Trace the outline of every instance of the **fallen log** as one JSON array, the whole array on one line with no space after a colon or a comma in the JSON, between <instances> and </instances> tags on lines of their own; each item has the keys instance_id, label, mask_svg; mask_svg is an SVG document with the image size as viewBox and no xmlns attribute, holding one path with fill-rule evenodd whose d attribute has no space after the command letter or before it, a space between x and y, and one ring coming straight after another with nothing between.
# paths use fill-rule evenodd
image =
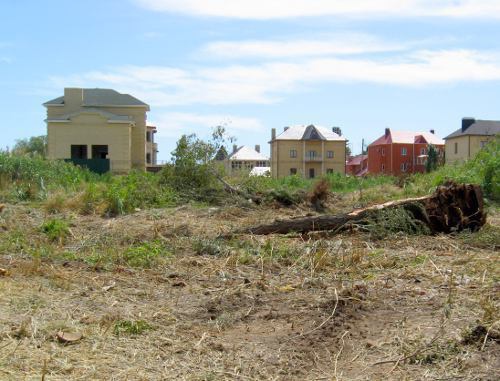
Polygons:
<instances>
[{"instance_id":1,"label":"fallen log","mask_svg":"<svg viewBox=\"0 0 500 381\"><path fill-rule=\"evenodd\" d=\"M407 212L414 222L421 226L427 227L430 234L449 233L466 229L477 232L486 221L486 216L483 210L483 195L480 186L471 184L460 184L450 183L446 185L438 187L431 196L412 198L388 202L383 204L357 210L347 214L315 216L276 221L270 224L252 227L236 232L259 235L278 234L284 234L292 232L305 233L313 231L339 231L354 225L365 225L377 220L382 211L401 209Z\"/></svg>"},{"instance_id":2,"label":"fallen log","mask_svg":"<svg viewBox=\"0 0 500 381\"><path fill-rule=\"evenodd\" d=\"M225 191L231 194L235 194L248 200L252 200L253 202L257 204L261 204L262 200L259 196L249 194L240 190L240 189L234 187L227 182L218 174L214 171L212 172L219 182L221 182L224 187Z\"/></svg>"}]
</instances>

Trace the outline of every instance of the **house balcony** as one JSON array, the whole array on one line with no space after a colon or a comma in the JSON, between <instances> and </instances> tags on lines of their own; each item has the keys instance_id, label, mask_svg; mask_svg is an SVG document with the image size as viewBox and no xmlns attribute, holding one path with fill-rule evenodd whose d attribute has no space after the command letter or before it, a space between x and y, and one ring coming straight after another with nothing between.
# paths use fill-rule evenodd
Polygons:
<instances>
[{"instance_id":1,"label":"house balcony","mask_svg":"<svg viewBox=\"0 0 500 381\"><path fill-rule=\"evenodd\" d=\"M312 155L306 154L304 157L304 161L307 162L323 162L322 155Z\"/></svg>"}]
</instances>

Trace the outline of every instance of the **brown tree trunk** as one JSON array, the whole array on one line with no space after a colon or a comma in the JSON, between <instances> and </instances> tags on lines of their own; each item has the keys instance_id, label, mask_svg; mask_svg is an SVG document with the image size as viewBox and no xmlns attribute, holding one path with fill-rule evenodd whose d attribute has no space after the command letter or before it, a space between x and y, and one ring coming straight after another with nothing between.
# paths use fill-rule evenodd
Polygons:
<instances>
[{"instance_id":1,"label":"brown tree trunk","mask_svg":"<svg viewBox=\"0 0 500 381\"><path fill-rule=\"evenodd\" d=\"M442 233L449 233L466 229L474 231L479 230L486 220L486 216L483 210L483 197L481 188L477 185L451 183L437 188L433 195L424 197L400 200L353 211L347 214L329 215L299 218L282 221L276 221L270 224L257 226L242 230L236 233L248 233L257 235L278 234L285 234L291 232L305 233L310 231L341 230L351 224L362 224L371 218L375 218L380 211L395 208L402 208L408 212L414 220L428 227L431 234Z\"/></svg>"}]
</instances>

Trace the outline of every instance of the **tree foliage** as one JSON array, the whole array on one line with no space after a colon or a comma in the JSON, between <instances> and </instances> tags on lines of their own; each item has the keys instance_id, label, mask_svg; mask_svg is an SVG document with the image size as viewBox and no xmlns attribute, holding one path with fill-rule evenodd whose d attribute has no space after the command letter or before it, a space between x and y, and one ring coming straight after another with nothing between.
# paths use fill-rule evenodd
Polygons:
<instances>
[{"instance_id":1,"label":"tree foliage","mask_svg":"<svg viewBox=\"0 0 500 381\"><path fill-rule=\"evenodd\" d=\"M47 138L46 134L41 136L36 136L24 139L17 140L16 143L11 152L13 155L22 156L41 157L45 157L47 153Z\"/></svg>"},{"instance_id":2,"label":"tree foliage","mask_svg":"<svg viewBox=\"0 0 500 381\"><path fill-rule=\"evenodd\" d=\"M428 145L428 155L426 163L426 172L431 172L437 169L437 168L439 164L439 155L438 151L434 145Z\"/></svg>"},{"instance_id":3,"label":"tree foliage","mask_svg":"<svg viewBox=\"0 0 500 381\"><path fill-rule=\"evenodd\" d=\"M211 139L207 140L201 139L194 134L188 135L183 135L178 141L175 149L172 153L172 161L162 172L162 182L170 186L181 194L190 199L204 200L211 199L221 190L221 184L217 179L221 174L220 163L214 160L216 155L224 146L226 140L231 139L226 136L225 127L219 126L214 129Z\"/></svg>"}]
</instances>

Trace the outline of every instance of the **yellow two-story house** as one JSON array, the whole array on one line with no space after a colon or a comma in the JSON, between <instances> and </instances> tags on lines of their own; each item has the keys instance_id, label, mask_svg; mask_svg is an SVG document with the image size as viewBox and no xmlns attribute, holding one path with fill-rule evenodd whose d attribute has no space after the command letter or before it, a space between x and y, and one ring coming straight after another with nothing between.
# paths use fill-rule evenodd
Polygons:
<instances>
[{"instance_id":1,"label":"yellow two-story house","mask_svg":"<svg viewBox=\"0 0 500 381\"><path fill-rule=\"evenodd\" d=\"M331 129L318 126L310 125L308 126L299 126L285 127L281 134L276 135L276 129L272 129L271 142L270 140L271 152L271 173L274 178L279 178L292 175L299 175L305 178L313 178L335 172L345 174L346 164L346 146L347 140L338 133L341 130L335 127Z\"/></svg>"},{"instance_id":2,"label":"yellow two-story house","mask_svg":"<svg viewBox=\"0 0 500 381\"><path fill-rule=\"evenodd\" d=\"M495 139L495 136L500 135L500 121L481 120L477 120L473 118L463 118L461 128L444 138L446 143L445 146L445 159L447 164L465 161L474 158L479 151L491 140Z\"/></svg>"},{"instance_id":3,"label":"yellow two-story house","mask_svg":"<svg viewBox=\"0 0 500 381\"><path fill-rule=\"evenodd\" d=\"M128 94L122 94L114 90L106 89L65 88L63 96L44 103L47 110L47 125L48 159L68 159L79 165L86 166L99 172L125 173L132 169L144 170L149 166L155 164L156 160L157 147L154 141L155 127L148 127L146 123L147 113L150 109L149 105Z\"/></svg>"}]
</instances>

